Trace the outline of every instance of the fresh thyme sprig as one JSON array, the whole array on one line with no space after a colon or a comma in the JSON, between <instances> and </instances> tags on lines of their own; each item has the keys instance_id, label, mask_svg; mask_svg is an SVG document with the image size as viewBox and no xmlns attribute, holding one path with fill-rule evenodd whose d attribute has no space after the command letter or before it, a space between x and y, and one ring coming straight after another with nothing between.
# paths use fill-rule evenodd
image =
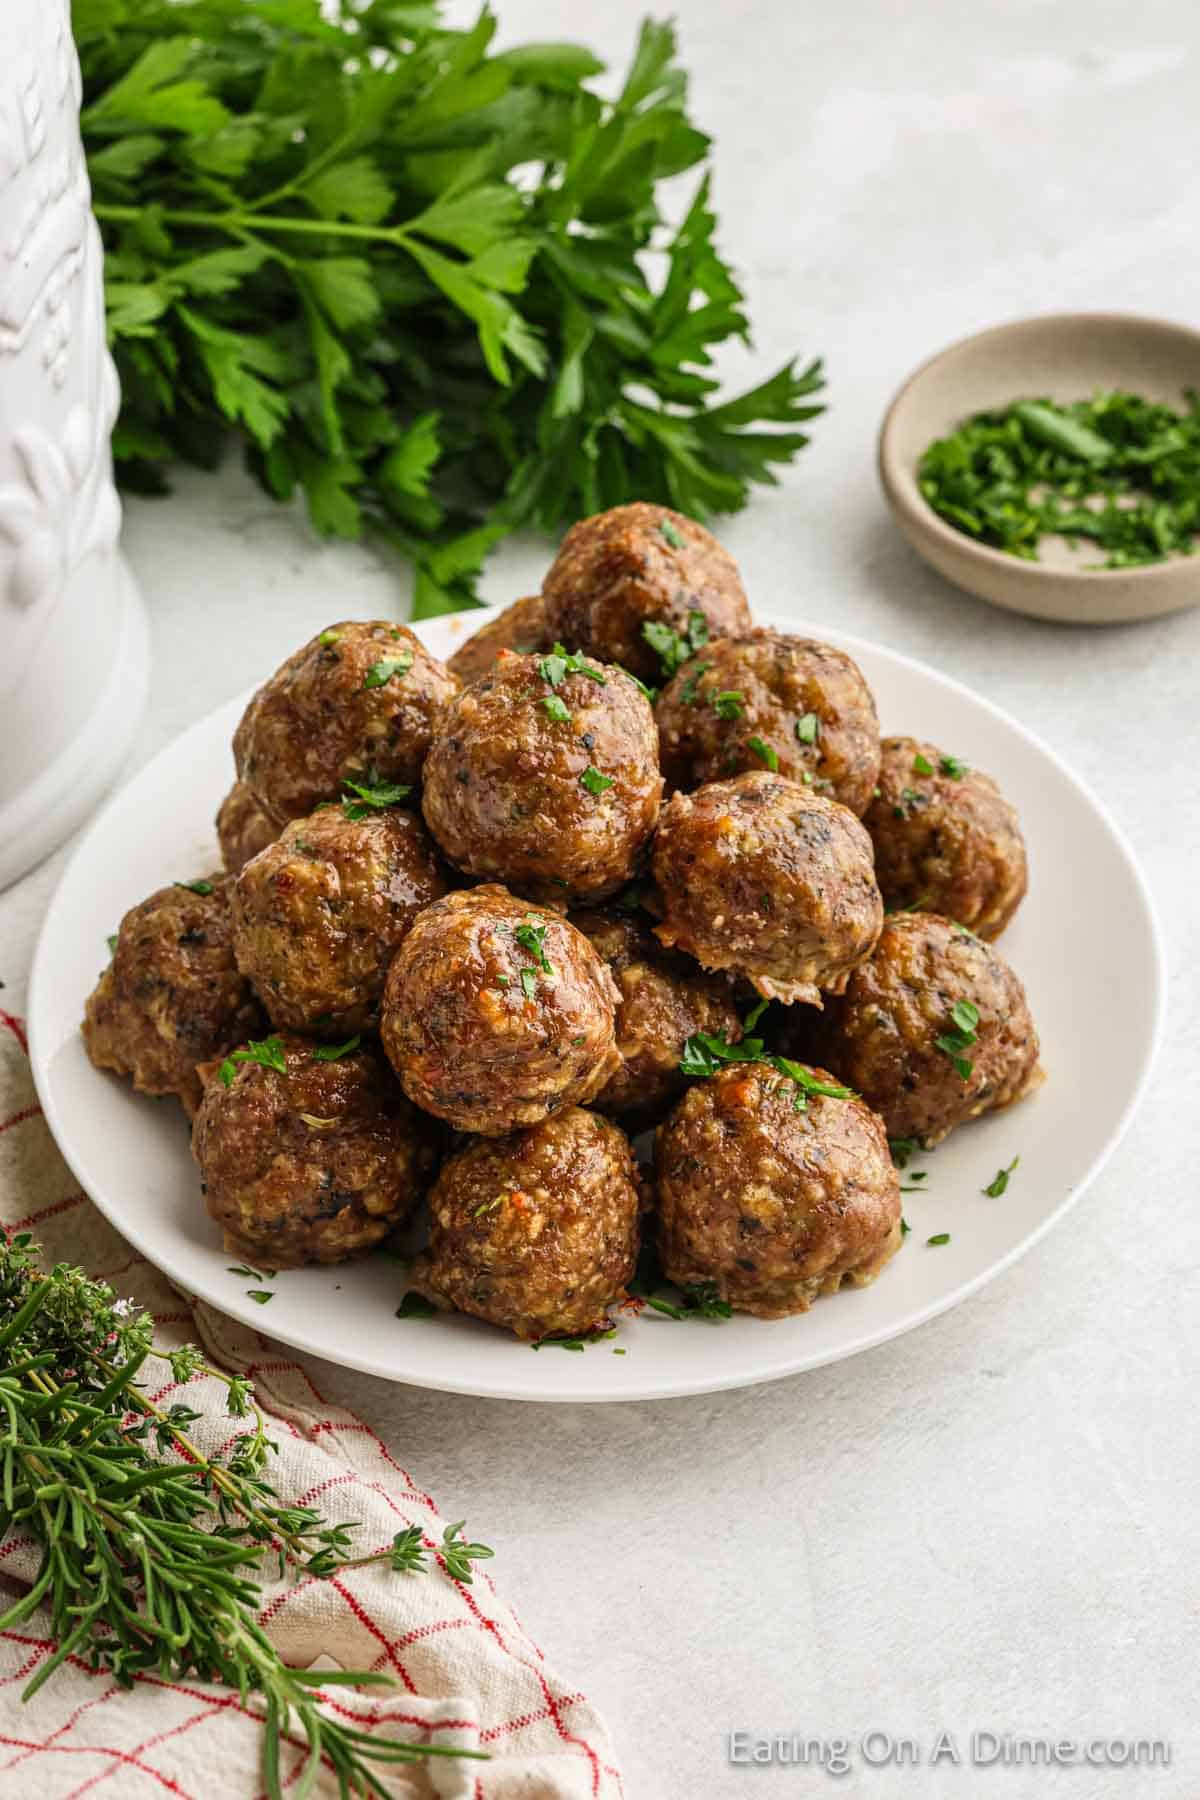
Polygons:
<instances>
[{"instance_id":1,"label":"fresh thyme sprig","mask_svg":"<svg viewBox=\"0 0 1200 1800\"><path fill-rule=\"evenodd\" d=\"M262 1696L264 1704L264 1781L271 1800L283 1800L278 1742L291 1729L301 1732L309 1752L291 1796L308 1794L324 1758L344 1793L387 1797L372 1765L410 1762L425 1756L474 1753L379 1740L322 1714L317 1689L334 1684L381 1684L390 1678L362 1671L305 1671L287 1666L256 1621L263 1594L254 1577L272 1552L281 1568L319 1577L379 1559L399 1570L425 1566L418 1532L371 1556L351 1556L350 1524L331 1525L311 1508L281 1502L264 1471L274 1447L246 1379L207 1366L192 1345L162 1352L178 1383L202 1373L226 1384L228 1412L249 1422L226 1459L205 1456L188 1433L200 1415L182 1403L160 1408L138 1384L137 1374L153 1351L153 1319L80 1270L61 1263L45 1275L37 1265L38 1247L27 1232L0 1244L0 1537L19 1530L38 1543L42 1561L27 1593L0 1617L0 1630L12 1629L43 1605L50 1611L56 1646L23 1691L29 1699L70 1656L107 1670L124 1686L149 1669L171 1680L190 1673ZM468 1580L471 1562L492 1552L462 1539L457 1524L446 1533L439 1555L452 1578Z\"/></svg>"}]
</instances>

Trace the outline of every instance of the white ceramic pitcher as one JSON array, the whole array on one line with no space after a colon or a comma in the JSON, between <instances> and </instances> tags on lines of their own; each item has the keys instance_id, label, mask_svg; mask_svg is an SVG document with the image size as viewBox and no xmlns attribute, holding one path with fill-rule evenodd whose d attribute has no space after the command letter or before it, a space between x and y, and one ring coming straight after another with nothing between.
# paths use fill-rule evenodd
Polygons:
<instances>
[{"instance_id":1,"label":"white ceramic pitcher","mask_svg":"<svg viewBox=\"0 0 1200 1800\"><path fill-rule=\"evenodd\" d=\"M117 548L120 508L113 482L109 440L118 405L117 377L105 343L100 237L94 220L79 130L80 75L65 0L0 0L0 888L30 868L89 816L128 751L140 721L148 685L148 637L143 606Z\"/></svg>"}]
</instances>

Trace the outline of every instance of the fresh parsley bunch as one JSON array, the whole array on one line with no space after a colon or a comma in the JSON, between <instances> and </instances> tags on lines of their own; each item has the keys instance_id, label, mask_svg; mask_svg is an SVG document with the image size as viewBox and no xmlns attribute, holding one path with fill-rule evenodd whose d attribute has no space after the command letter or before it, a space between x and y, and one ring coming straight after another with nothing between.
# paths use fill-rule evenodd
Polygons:
<instances>
[{"instance_id":1,"label":"fresh parsley bunch","mask_svg":"<svg viewBox=\"0 0 1200 1800\"><path fill-rule=\"evenodd\" d=\"M749 338L742 291L716 249L706 173L680 226L668 230L659 211L659 184L704 162L710 141L690 122L672 27L647 21L616 100L601 99L588 85L604 66L582 45L548 42L492 53L496 19L487 7L469 31L443 29L436 0L346 0L327 17L317 0L73 0L84 83L82 123L97 216L105 239L108 330L125 397L113 445L125 485L161 492L172 459L213 466L232 428L262 484L281 500L301 491L318 531L346 537L380 533L414 563L417 618L472 604L474 580L490 547L523 524L555 532L572 519L636 497L660 500L696 517L735 510L804 445L821 366L788 364L752 390L717 405L711 353L728 338Z\"/></svg>"}]
</instances>

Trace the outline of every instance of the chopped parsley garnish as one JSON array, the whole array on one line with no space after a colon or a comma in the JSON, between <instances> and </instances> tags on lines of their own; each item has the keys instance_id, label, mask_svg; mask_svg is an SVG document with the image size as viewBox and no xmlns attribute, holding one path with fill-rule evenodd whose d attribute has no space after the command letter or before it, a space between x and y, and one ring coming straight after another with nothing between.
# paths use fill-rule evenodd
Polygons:
<instances>
[{"instance_id":1,"label":"chopped parsley garnish","mask_svg":"<svg viewBox=\"0 0 1200 1800\"><path fill-rule=\"evenodd\" d=\"M201 879L190 881L177 881L174 885L203 897L211 895L213 891L213 884L210 880Z\"/></svg>"},{"instance_id":2,"label":"chopped parsley garnish","mask_svg":"<svg viewBox=\"0 0 1200 1800\"><path fill-rule=\"evenodd\" d=\"M915 774L926 777L934 775L934 765L919 751L913 758L912 769Z\"/></svg>"},{"instance_id":3,"label":"chopped parsley garnish","mask_svg":"<svg viewBox=\"0 0 1200 1800\"><path fill-rule=\"evenodd\" d=\"M545 953L544 947L546 934L548 928L546 924L539 924L535 918L529 917L515 928L514 935L517 942L530 956L538 967L549 974L553 972L552 966Z\"/></svg>"},{"instance_id":4,"label":"chopped parsley garnish","mask_svg":"<svg viewBox=\"0 0 1200 1800\"><path fill-rule=\"evenodd\" d=\"M348 821L357 821L363 819L373 810L381 810L400 803L412 793L411 785L395 783L365 784L346 779L342 785L349 791L342 801L343 812Z\"/></svg>"},{"instance_id":5,"label":"chopped parsley garnish","mask_svg":"<svg viewBox=\"0 0 1200 1800\"><path fill-rule=\"evenodd\" d=\"M681 689L679 698L683 704L692 705L697 703L698 695L697 691L700 680L712 667L711 663L706 662L698 665L696 669L688 676Z\"/></svg>"},{"instance_id":6,"label":"chopped parsley garnish","mask_svg":"<svg viewBox=\"0 0 1200 1800\"><path fill-rule=\"evenodd\" d=\"M843 1099L854 1098L853 1090L840 1084L822 1082L804 1065L786 1057L766 1052L763 1038L751 1034L751 1029L761 1016L762 1005L755 1005L744 1023L745 1034L737 1044L730 1044L723 1033L713 1034L695 1033L685 1041L679 1064L680 1071L688 1077L705 1078L712 1076L724 1065L734 1063L761 1063L773 1069L796 1087L795 1108L799 1111L806 1110L809 1097L816 1096Z\"/></svg>"},{"instance_id":7,"label":"chopped parsley garnish","mask_svg":"<svg viewBox=\"0 0 1200 1800\"><path fill-rule=\"evenodd\" d=\"M981 1190L984 1194L990 1197L999 1197L1004 1194L1008 1186L1010 1177L1019 1164L1020 1159L1017 1155L1008 1166L1000 1168L991 1182Z\"/></svg>"},{"instance_id":8,"label":"chopped parsley garnish","mask_svg":"<svg viewBox=\"0 0 1200 1800\"><path fill-rule=\"evenodd\" d=\"M968 1081L973 1071L973 1061L961 1053L975 1044L979 1015L977 1008L972 1002L959 1000L951 1008L951 1018L955 1029L948 1030L936 1038L936 1045L950 1060L963 1082Z\"/></svg>"},{"instance_id":9,"label":"chopped parsley garnish","mask_svg":"<svg viewBox=\"0 0 1200 1800\"><path fill-rule=\"evenodd\" d=\"M538 973L535 968L525 967L520 970L519 977L522 989L526 999L531 1001L537 998Z\"/></svg>"},{"instance_id":10,"label":"chopped parsley garnish","mask_svg":"<svg viewBox=\"0 0 1200 1800\"><path fill-rule=\"evenodd\" d=\"M910 1233L911 1229L905 1217L902 1214L900 1223L901 1227L901 1234L902 1238Z\"/></svg>"},{"instance_id":11,"label":"chopped parsley garnish","mask_svg":"<svg viewBox=\"0 0 1200 1800\"><path fill-rule=\"evenodd\" d=\"M489 1200L484 1201L472 1209L472 1217L481 1218L501 1207L508 1197L506 1193L502 1193Z\"/></svg>"},{"instance_id":12,"label":"chopped parsley garnish","mask_svg":"<svg viewBox=\"0 0 1200 1800\"><path fill-rule=\"evenodd\" d=\"M1200 517L1200 400L1189 390L1179 408L1126 391L1101 390L1088 399L1058 405L1045 398L1026 399L973 416L925 450L917 470L921 492L933 509L954 529L1016 557L1037 561L1043 537L1049 533L1097 547L1091 567L1128 568L1194 553Z\"/></svg>"},{"instance_id":13,"label":"chopped parsley garnish","mask_svg":"<svg viewBox=\"0 0 1200 1800\"><path fill-rule=\"evenodd\" d=\"M658 700L660 691L657 687L648 685L622 665L616 665L621 671L637 688L649 705L654 706Z\"/></svg>"},{"instance_id":14,"label":"chopped parsley garnish","mask_svg":"<svg viewBox=\"0 0 1200 1800\"><path fill-rule=\"evenodd\" d=\"M336 631L331 629L327 629L320 634L317 640L319 645L326 648L336 644L339 640L340 634Z\"/></svg>"},{"instance_id":15,"label":"chopped parsley garnish","mask_svg":"<svg viewBox=\"0 0 1200 1800\"><path fill-rule=\"evenodd\" d=\"M227 1266L227 1272L256 1281L263 1281L269 1277L246 1265Z\"/></svg>"},{"instance_id":16,"label":"chopped parsley garnish","mask_svg":"<svg viewBox=\"0 0 1200 1800\"><path fill-rule=\"evenodd\" d=\"M732 1311L730 1303L722 1298L715 1282L705 1281L688 1285L676 1290L666 1279L652 1245L645 1245L642 1250L635 1275L628 1283L629 1294L660 1315L674 1320L695 1319L720 1320L729 1319ZM663 1289L681 1294L679 1302L667 1297Z\"/></svg>"},{"instance_id":17,"label":"chopped parsley garnish","mask_svg":"<svg viewBox=\"0 0 1200 1800\"><path fill-rule=\"evenodd\" d=\"M685 540L673 523L670 519L664 518L660 522L659 529L665 541L674 549L680 549L685 547Z\"/></svg>"},{"instance_id":18,"label":"chopped parsley garnish","mask_svg":"<svg viewBox=\"0 0 1200 1800\"><path fill-rule=\"evenodd\" d=\"M343 1043L338 1045L319 1045L314 1047L311 1053L311 1060L322 1062L335 1062L358 1049L361 1042L361 1034L355 1034Z\"/></svg>"},{"instance_id":19,"label":"chopped parsley garnish","mask_svg":"<svg viewBox=\"0 0 1200 1800\"><path fill-rule=\"evenodd\" d=\"M266 1304L274 1297L272 1292L264 1289L250 1290L246 1290L247 1296L260 1305Z\"/></svg>"},{"instance_id":20,"label":"chopped parsley garnish","mask_svg":"<svg viewBox=\"0 0 1200 1800\"><path fill-rule=\"evenodd\" d=\"M398 1319L419 1318L428 1318L436 1316L438 1308L423 1295L415 1290L409 1290L403 1296L395 1314Z\"/></svg>"},{"instance_id":21,"label":"chopped parsley garnish","mask_svg":"<svg viewBox=\"0 0 1200 1800\"><path fill-rule=\"evenodd\" d=\"M510 977L504 973L498 973L495 978L495 985L502 990L507 990L511 984Z\"/></svg>"},{"instance_id":22,"label":"chopped parsley garnish","mask_svg":"<svg viewBox=\"0 0 1200 1800\"><path fill-rule=\"evenodd\" d=\"M922 1152L923 1147L917 1138L897 1138L889 1140L889 1149L894 1165L901 1170L905 1170L912 1156Z\"/></svg>"},{"instance_id":23,"label":"chopped parsley garnish","mask_svg":"<svg viewBox=\"0 0 1200 1800\"><path fill-rule=\"evenodd\" d=\"M899 800L893 807L893 815L900 819L907 819L917 807L928 805L929 797L907 786L902 789Z\"/></svg>"},{"instance_id":24,"label":"chopped parsley garnish","mask_svg":"<svg viewBox=\"0 0 1200 1800\"><path fill-rule=\"evenodd\" d=\"M562 723L569 723L572 716L570 711L563 700L556 694L552 693L541 700L540 704L547 715L553 722Z\"/></svg>"},{"instance_id":25,"label":"chopped parsley garnish","mask_svg":"<svg viewBox=\"0 0 1200 1800\"><path fill-rule=\"evenodd\" d=\"M795 727L795 735L799 742L810 745L814 744L818 737L820 722L817 714L810 711L801 716L797 721Z\"/></svg>"},{"instance_id":26,"label":"chopped parsley garnish","mask_svg":"<svg viewBox=\"0 0 1200 1800\"><path fill-rule=\"evenodd\" d=\"M928 1246L941 1246L951 1242L951 1235L947 1232L942 1232L930 1236L927 1240Z\"/></svg>"},{"instance_id":27,"label":"chopped parsley garnish","mask_svg":"<svg viewBox=\"0 0 1200 1800\"><path fill-rule=\"evenodd\" d=\"M772 746L768 745L759 736L752 736L747 741L747 748L753 752L766 766L772 772L778 772L779 762L777 753Z\"/></svg>"},{"instance_id":28,"label":"chopped parsley garnish","mask_svg":"<svg viewBox=\"0 0 1200 1800\"><path fill-rule=\"evenodd\" d=\"M686 633L681 634L662 621L646 621L642 627L642 638L659 657L664 678L669 679L709 641L708 621L702 611L694 609L689 611Z\"/></svg>"},{"instance_id":29,"label":"chopped parsley garnish","mask_svg":"<svg viewBox=\"0 0 1200 1800\"><path fill-rule=\"evenodd\" d=\"M395 677L402 677L408 673L413 664L413 652L408 649L395 658L379 660L370 667L362 684L364 689L372 689L382 687Z\"/></svg>"},{"instance_id":30,"label":"chopped parsley garnish","mask_svg":"<svg viewBox=\"0 0 1200 1800\"><path fill-rule=\"evenodd\" d=\"M942 755L939 764L941 773L949 778L957 780L962 779L969 770L970 765L951 755Z\"/></svg>"},{"instance_id":31,"label":"chopped parsley garnish","mask_svg":"<svg viewBox=\"0 0 1200 1800\"><path fill-rule=\"evenodd\" d=\"M606 1329L599 1328L585 1336L566 1337L560 1336L546 1336L532 1343L530 1347L536 1351L543 1348L554 1347L570 1352L582 1353L588 1345L611 1340L616 1334L616 1327L610 1327Z\"/></svg>"},{"instance_id":32,"label":"chopped parsley garnish","mask_svg":"<svg viewBox=\"0 0 1200 1800\"><path fill-rule=\"evenodd\" d=\"M107 943L110 953L114 953L118 943L118 934L110 934L107 938Z\"/></svg>"},{"instance_id":33,"label":"chopped parsley garnish","mask_svg":"<svg viewBox=\"0 0 1200 1800\"><path fill-rule=\"evenodd\" d=\"M723 720L733 720L741 717L744 710L744 694L738 690L724 690L713 697L711 704L718 717Z\"/></svg>"},{"instance_id":34,"label":"chopped parsley garnish","mask_svg":"<svg viewBox=\"0 0 1200 1800\"><path fill-rule=\"evenodd\" d=\"M249 1042L246 1047L236 1050L222 1062L218 1073L226 1089L231 1086L236 1076L236 1065L254 1063L271 1070L287 1074L286 1058L281 1037L276 1033L264 1040Z\"/></svg>"},{"instance_id":35,"label":"chopped parsley garnish","mask_svg":"<svg viewBox=\"0 0 1200 1800\"><path fill-rule=\"evenodd\" d=\"M603 775L590 764L579 778L581 785L591 794L597 797L613 785L615 779Z\"/></svg>"},{"instance_id":36,"label":"chopped parsley garnish","mask_svg":"<svg viewBox=\"0 0 1200 1800\"><path fill-rule=\"evenodd\" d=\"M538 665L539 674L553 689L557 689L570 673L584 676L599 685L607 685L607 679L601 671L589 665L579 652L568 652L561 643L556 642L551 653L539 658Z\"/></svg>"}]
</instances>

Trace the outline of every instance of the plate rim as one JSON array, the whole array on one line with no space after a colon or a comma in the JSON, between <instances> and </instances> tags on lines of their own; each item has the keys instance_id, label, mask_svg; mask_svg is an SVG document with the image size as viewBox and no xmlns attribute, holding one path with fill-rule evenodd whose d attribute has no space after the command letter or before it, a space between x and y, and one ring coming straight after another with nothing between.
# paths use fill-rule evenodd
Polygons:
<instances>
[{"instance_id":1,"label":"plate rim","mask_svg":"<svg viewBox=\"0 0 1200 1800\"><path fill-rule=\"evenodd\" d=\"M110 797L70 853L46 907L31 963L26 1004L30 1068L45 1120L64 1159L92 1203L127 1242L184 1293L302 1354L317 1356L348 1370L431 1391L451 1392L478 1399L544 1404L609 1404L684 1398L757 1386L849 1359L922 1327L977 1293L1035 1247L1073 1208L1117 1150L1145 1096L1162 1044L1166 1011L1167 959L1161 924L1151 889L1124 831L1100 797L1039 734L1001 706L956 677L887 644L764 609L757 622L833 643L851 653L880 654L948 689L1017 734L1052 765L1103 825L1129 873L1146 922L1151 968L1149 1031L1140 1070L1125 1104L1081 1176L1050 1211L1003 1255L906 1317L817 1352L778 1358L749 1377L740 1372L699 1374L695 1380L640 1381L637 1394L619 1391L529 1393L506 1386L502 1379L483 1388L472 1381L399 1372L392 1365L358 1354L341 1357L314 1347L293 1329L264 1328L263 1314L231 1294L215 1301L197 1293L189 1276L161 1258L161 1249L94 1195L83 1159L70 1145L70 1133L60 1134L61 1117L42 1039L43 1011L40 995L46 981L56 918L75 873L130 787L167 754L211 727L213 720L254 691L254 686L225 700L162 745ZM467 614L475 628L493 619L503 608L492 605Z\"/></svg>"}]
</instances>

